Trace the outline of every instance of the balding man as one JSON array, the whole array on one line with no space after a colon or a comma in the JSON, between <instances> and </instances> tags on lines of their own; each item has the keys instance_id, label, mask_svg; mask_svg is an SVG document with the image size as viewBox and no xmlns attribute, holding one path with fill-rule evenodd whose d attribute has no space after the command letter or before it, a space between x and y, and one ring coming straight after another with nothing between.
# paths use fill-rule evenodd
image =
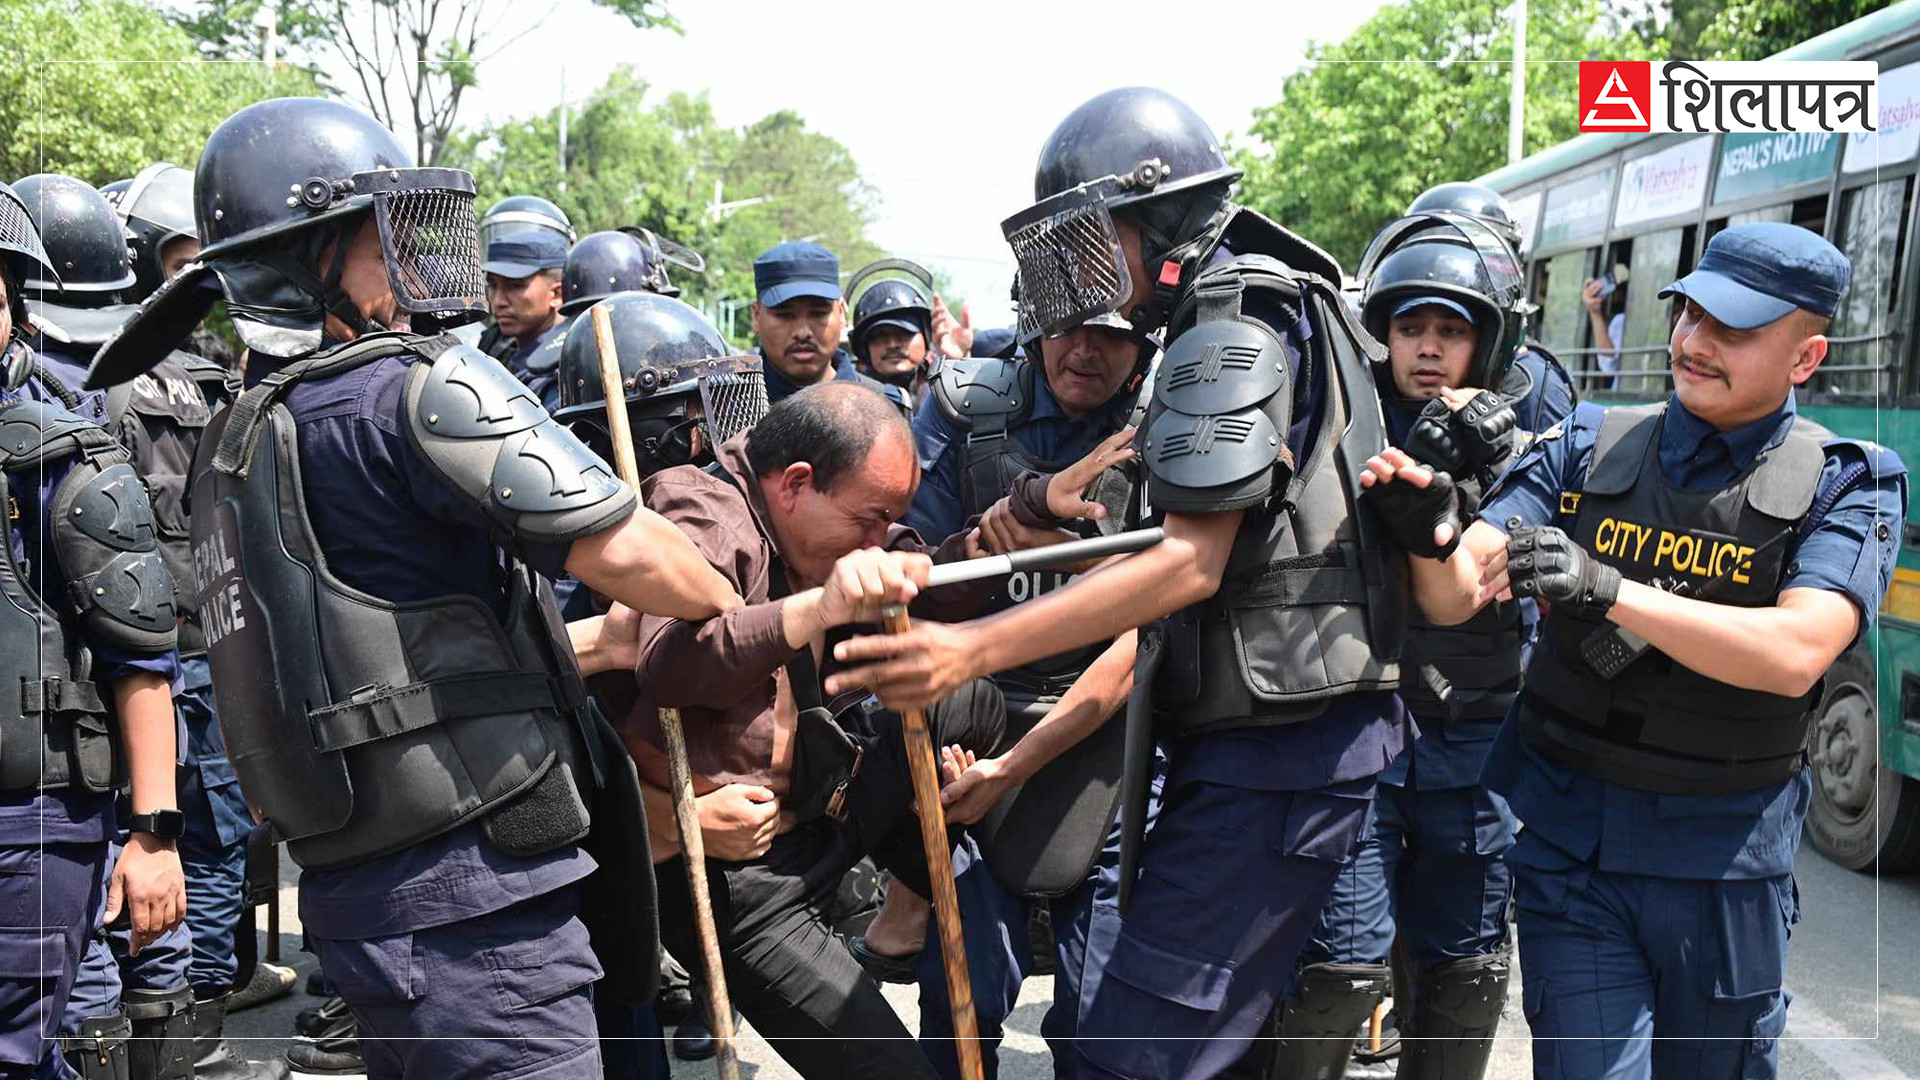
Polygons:
<instances>
[{"instance_id":1,"label":"balding man","mask_svg":"<svg viewBox=\"0 0 1920 1080\"><path fill-rule=\"evenodd\" d=\"M774 406L750 431L718 447L716 471L681 466L654 475L644 487L649 506L679 526L746 600L745 606L705 621L644 618L640 631L639 700L627 723L628 740L645 780L667 785L656 708L680 709L698 793L729 784L758 789L780 806L759 856L742 862L711 861L725 975L735 1005L804 1077L935 1076L892 1008L829 929L822 915L845 870L866 855L926 896L927 868L919 844L900 720L861 690L824 699L819 673L826 643L879 620L882 606L914 599L932 563L966 553L964 531L933 552L896 521L907 511L920 477L909 425L888 399L856 382L834 381L797 391ZM967 685L928 713L937 745L986 756L1005 726L1001 695L985 680ZM691 970L699 964L691 904L677 856L659 868L663 941ZM927 614L964 616L985 597L980 591L945 589L922 600L948 605Z\"/></svg>"}]
</instances>

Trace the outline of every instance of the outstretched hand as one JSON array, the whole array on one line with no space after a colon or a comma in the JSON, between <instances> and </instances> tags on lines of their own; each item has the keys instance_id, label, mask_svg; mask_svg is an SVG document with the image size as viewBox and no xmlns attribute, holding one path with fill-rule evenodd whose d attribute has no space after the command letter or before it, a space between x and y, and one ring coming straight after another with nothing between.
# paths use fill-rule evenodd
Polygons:
<instances>
[{"instance_id":1,"label":"outstretched hand","mask_svg":"<svg viewBox=\"0 0 1920 1080\"><path fill-rule=\"evenodd\" d=\"M1051 477L1047 486L1047 509L1057 520L1085 519L1097 521L1104 519L1109 512L1104 505L1084 498L1087 489L1105 469L1133 459L1137 453L1133 446L1136 429L1126 428L1106 438L1078 461Z\"/></svg>"}]
</instances>

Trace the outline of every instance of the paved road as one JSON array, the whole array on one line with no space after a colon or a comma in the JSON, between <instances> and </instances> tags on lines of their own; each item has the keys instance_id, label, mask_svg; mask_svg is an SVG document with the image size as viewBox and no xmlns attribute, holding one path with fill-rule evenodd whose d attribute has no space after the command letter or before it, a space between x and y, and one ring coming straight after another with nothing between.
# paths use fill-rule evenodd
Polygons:
<instances>
[{"instance_id":1,"label":"paved road","mask_svg":"<svg viewBox=\"0 0 1920 1080\"><path fill-rule=\"evenodd\" d=\"M1800 855L1798 879L1804 916L1794 935L1788 983L1795 996L1781 1075L1799 1080L1920 1080L1920 917L1920 875L1877 880L1834 867L1808 848ZM1051 1059L1037 1031L1052 991L1051 979L1034 979L1027 983L1000 1058L1004 1080L1051 1080ZM293 996L232 1017L229 1032L248 1038L248 1054L257 1058L283 1051L295 1012L318 1002L297 991ZM1491 1075L1492 1080L1523 1080L1530 1075L1527 1031L1518 1011L1519 985L1513 988ZM786 1080L797 1076L749 1029L742 1040L743 1074L761 1080ZM304 973L313 967L312 957L300 952L291 863L283 879L283 957ZM886 992L912 1028L917 1014L913 988L889 987ZM683 1080L705 1080L715 1076L711 1063L675 1063L674 1076Z\"/></svg>"}]
</instances>

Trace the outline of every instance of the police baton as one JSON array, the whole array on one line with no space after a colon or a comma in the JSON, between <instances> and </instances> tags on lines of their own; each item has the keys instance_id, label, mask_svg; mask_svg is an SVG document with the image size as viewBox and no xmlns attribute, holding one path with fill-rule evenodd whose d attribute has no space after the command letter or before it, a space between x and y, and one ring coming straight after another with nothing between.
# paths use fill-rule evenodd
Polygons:
<instances>
[{"instance_id":1,"label":"police baton","mask_svg":"<svg viewBox=\"0 0 1920 1080\"><path fill-rule=\"evenodd\" d=\"M720 1080L739 1080L732 1019L733 1013L726 988L704 861L704 850L683 727L677 709L661 708L657 711L667 751L674 799L674 814L695 915L696 929L704 963L709 999L709 1024L715 1040L717 1072ZM616 466L622 479L638 492L640 481L610 314L603 304L591 308L591 318L599 357L608 427L612 439Z\"/></svg>"},{"instance_id":2,"label":"police baton","mask_svg":"<svg viewBox=\"0 0 1920 1080\"><path fill-rule=\"evenodd\" d=\"M1158 544L1164 539L1163 530L1156 527L1043 546L1001 555L940 564L931 568L926 588L931 588L1008 575L1029 570L1050 568L1115 555L1137 552Z\"/></svg>"}]
</instances>

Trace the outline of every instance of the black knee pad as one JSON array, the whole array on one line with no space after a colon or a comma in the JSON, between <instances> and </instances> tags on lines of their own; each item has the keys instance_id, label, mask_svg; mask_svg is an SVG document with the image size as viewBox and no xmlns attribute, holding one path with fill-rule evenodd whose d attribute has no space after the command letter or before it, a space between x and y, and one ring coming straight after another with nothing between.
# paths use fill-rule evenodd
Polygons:
<instances>
[{"instance_id":1,"label":"black knee pad","mask_svg":"<svg viewBox=\"0 0 1920 1080\"><path fill-rule=\"evenodd\" d=\"M1277 1019L1272 1063L1268 1075L1305 1080L1338 1080L1343 1074L1362 1027L1385 996L1392 980L1387 965L1353 964L1313 964L1300 970L1292 994L1282 1005Z\"/></svg>"},{"instance_id":2,"label":"black knee pad","mask_svg":"<svg viewBox=\"0 0 1920 1080\"><path fill-rule=\"evenodd\" d=\"M68 1064L85 1080L131 1080L129 1060L129 1043L133 1030L130 1020L122 1013L82 1019L77 1035L60 1037L60 1048Z\"/></svg>"},{"instance_id":3,"label":"black knee pad","mask_svg":"<svg viewBox=\"0 0 1920 1080\"><path fill-rule=\"evenodd\" d=\"M122 995L122 1008L131 1023L133 1038L128 1047L131 1080L193 1080L193 992L188 984L164 990L125 990Z\"/></svg>"},{"instance_id":4,"label":"black knee pad","mask_svg":"<svg viewBox=\"0 0 1920 1080\"><path fill-rule=\"evenodd\" d=\"M1505 952L1452 961L1420 976L1417 1008L1404 1043L1401 1080L1481 1080L1487 1068L1510 979L1511 959Z\"/></svg>"}]
</instances>

